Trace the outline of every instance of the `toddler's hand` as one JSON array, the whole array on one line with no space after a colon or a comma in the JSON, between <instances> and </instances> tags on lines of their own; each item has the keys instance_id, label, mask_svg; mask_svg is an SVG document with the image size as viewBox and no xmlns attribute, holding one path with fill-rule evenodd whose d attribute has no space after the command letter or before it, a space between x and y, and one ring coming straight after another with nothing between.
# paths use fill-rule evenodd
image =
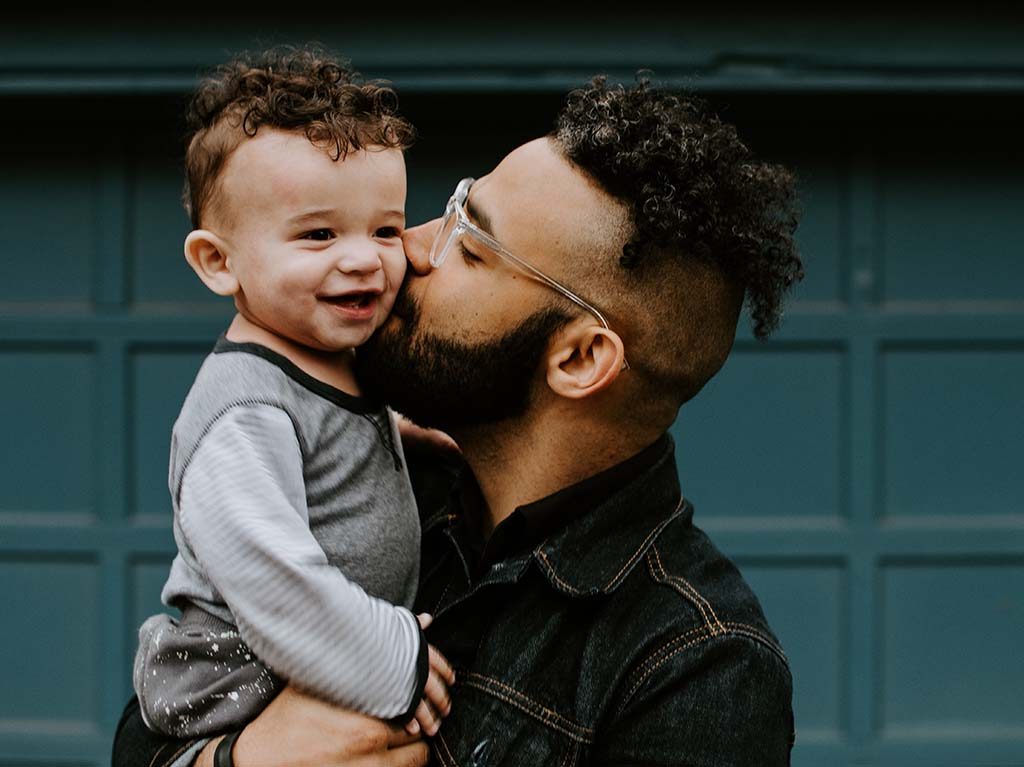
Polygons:
<instances>
[{"instance_id":1,"label":"toddler's hand","mask_svg":"<svg viewBox=\"0 0 1024 767\"><path fill-rule=\"evenodd\" d=\"M405 447L420 447L444 453L461 453L460 449L455 441L446 433L436 429L428 429L417 425L401 414L396 412L396 420L402 442Z\"/></svg>"},{"instance_id":2,"label":"toddler's hand","mask_svg":"<svg viewBox=\"0 0 1024 767\"><path fill-rule=\"evenodd\" d=\"M417 708L414 719L406 725L406 730L412 734L424 733L429 736L436 735L442 719L450 713L451 703L448 687L455 683L455 674L446 658L431 644L428 648L429 658L429 674L424 690L424 696ZM432 616L424 613L417 616L421 629L426 629L432 621Z\"/></svg>"}]
</instances>

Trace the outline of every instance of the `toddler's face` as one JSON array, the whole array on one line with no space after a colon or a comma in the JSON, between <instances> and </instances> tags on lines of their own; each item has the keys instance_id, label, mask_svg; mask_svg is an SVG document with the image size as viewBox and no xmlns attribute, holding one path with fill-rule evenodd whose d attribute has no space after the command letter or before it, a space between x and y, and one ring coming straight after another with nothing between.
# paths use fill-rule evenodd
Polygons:
<instances>
[{"instance_id":1,"label":"toddler's face","mask_svg":"<svg viewBox=\"0 0 1024 767\"><path fill-rule=\"evenodd\" d=\"M401 150L373 147L350 154L337 162L323 149L312 145L301 132L262 129L231 154L221 178L222 238L229 244L228 263L240 286L235 298L237 310L255 323L294 342L323 351L337 351L361 345L387 317L405 273L406 259L401 237L405 223L406 173Z\"/></svg>"}]
</instances>

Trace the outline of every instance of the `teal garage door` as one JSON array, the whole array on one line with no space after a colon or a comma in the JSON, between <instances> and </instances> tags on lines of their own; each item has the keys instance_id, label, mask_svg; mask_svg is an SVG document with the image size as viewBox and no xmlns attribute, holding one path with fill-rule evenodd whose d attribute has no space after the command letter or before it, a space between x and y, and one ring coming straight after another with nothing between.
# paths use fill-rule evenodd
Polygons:
<instances>
[{"instance_id":1,"label":"teal garage door","mask_svg":"<svg viewBox=\"0 0 1024 767\"><path fill-rule=\"evenodd\" d=\"M607 64L624 76L642 62L705 94L761 153L794 165L800 177L804 214L800 237L808 272L775 339L755 343L745 323L728 364L674 425L684 491L697 507L696 519L749 577L792 660L797 731L794 765L1024 765L1024 396L1024 126L1013 110L1024 88L1024 57L994 24L984 46L952 18L936 25L949 50L920 37L896 54L861 46L846 28L808 23L763 50L751 30L735 56L722 23L705 19L672 37L626 26L623 46L611 32L565 28L530 42L513 25L491 30L492 48L435 25L432 41L408 26L401 45L387 54L336 31L336 45L369 73L393 76L422 139L409 153L411 222L434 216L460 177L483 174L517 143L547 131L564 90ZM195 69L250 41L236 28L228 39L191 41L181 19L163 30L112 32L102 25L12 25L2 32L0 65L0 384L0 654L5 666L0 698L0 767L106 764L114 725L128 694L135 628L153 610L173 552L165 474L170 426L201 359L230 316L229 307L203 289L180 257L187 221L179 205L181 109Z\"/></svg>"}]
</instances>

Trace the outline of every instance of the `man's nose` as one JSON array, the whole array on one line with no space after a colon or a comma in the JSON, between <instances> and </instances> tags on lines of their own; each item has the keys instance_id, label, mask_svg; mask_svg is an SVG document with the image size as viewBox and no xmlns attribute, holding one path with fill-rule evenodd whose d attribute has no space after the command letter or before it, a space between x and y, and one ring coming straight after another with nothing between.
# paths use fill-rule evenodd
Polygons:
<instances>
[{"instance_id":1,"label":"man's nose","mask_svg":"<svg viewBox=\"0 0 1024 767\"><path fill-rule=\"evenodd\" d=\"M403 242L407 258L414 271L418 274L427 274L432 268L429 262L430 249L435 235L441 224L441 219L435 219L418 226L406 229L403 235Z\"/></svg>"}]
</instances>

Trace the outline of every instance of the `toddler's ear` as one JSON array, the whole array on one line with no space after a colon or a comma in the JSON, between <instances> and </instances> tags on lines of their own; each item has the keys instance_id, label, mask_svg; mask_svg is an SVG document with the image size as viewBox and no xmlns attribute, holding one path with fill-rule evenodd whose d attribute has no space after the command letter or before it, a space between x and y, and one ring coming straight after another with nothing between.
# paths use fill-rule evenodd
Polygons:
<instances>
[{"instance_id":1,"label":"toddler's ear","mask_svg":"<svg viewBox=\"0 0 1024 767\"><path fill-rule=\"evenodd\" d=\"M229 265L224 241L210 230L198 229L189 233L184 242L184 254L188 263L207 287L216 294L226 296L234 295L239 290L239 284Z\"/></svg>"}]
</instances>

